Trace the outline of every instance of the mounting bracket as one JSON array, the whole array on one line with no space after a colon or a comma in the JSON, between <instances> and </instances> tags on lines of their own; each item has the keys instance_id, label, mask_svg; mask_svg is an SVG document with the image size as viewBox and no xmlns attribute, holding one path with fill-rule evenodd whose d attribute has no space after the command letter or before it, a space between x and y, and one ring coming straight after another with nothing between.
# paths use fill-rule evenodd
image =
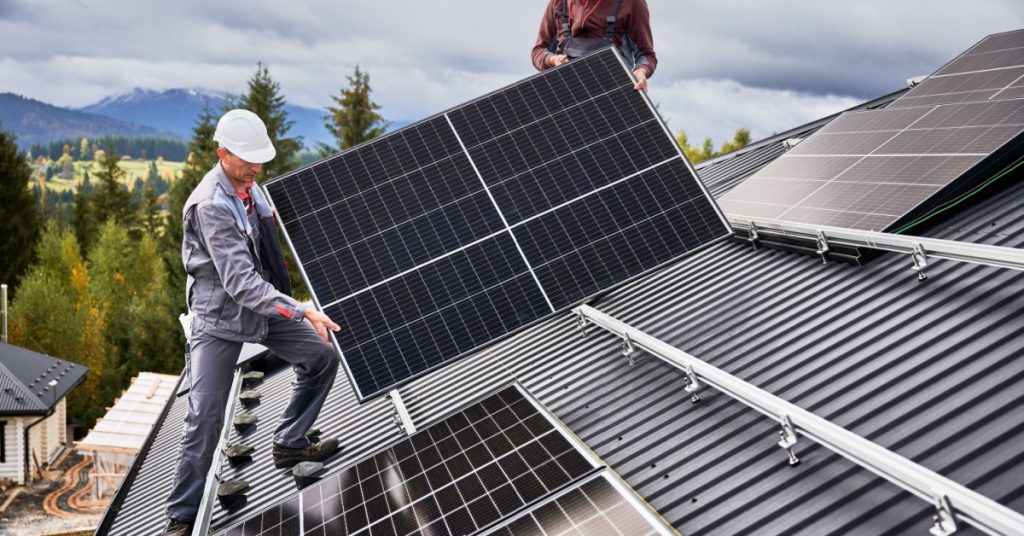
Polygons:
<instances>
[{"instance_id":1,"label":"mounting bracket","mask_svg":"<svg viewBox=\"0 0 1024 536\"><path fill-rule=\"evenodd\" d=\"M700 402L701 398L696 392L702 387L691 365L687 364L684 369L685 375L685 391L691 394L691 402L695 404Z\"/></svg>"},{"instance_id":2,"label":"mounting bracket","mask_svg":"<svg viewBox=\"0 0 1024 536\"><path fill-rule=\"evenodd\" d=\"M791 420L788 414L784 414L780 420L780 424L783 429L779 432L780 436L779 446L787 451L790 466L798 465L800 461L797 457L793 448L799 440Z\"/></svg>"},{"instance_id":3,"label":"mounting bracket","mask_svg":"<svg viewBox=\"0 0 1024 536\"><path fill-rule=\"evenodd\" d=\"M956 532L958 528L948 496L946 494L936 491L932 491L933 499L936 509L936 513L933 517L933 525L929 532L934 536L948 536Z\"/></svg>"},{"instance_id":4,"label":"mounting bracket","mask_svg":"<svg viewBox=\"0 0 1024 536\"><path fill-rule=\"evenodd\" d=\"M633 366L635 364L635 360L633 356L635 352L635 349L628 335L629 334L624 334L622 339L621 348L622 353L628 360L630 366Z\"/></svg>"},{"instance_id":5,"label":"mounting bracket","mask_svg":"<svg viewBox=\"0 0 1024 536\"><path fill-rule=\"evenodd\" d=\"M927 254L922 244L919 243L914 246L913 252L911 254L913 265L912 269L918 272L918 281L921 282L925 281L928 277L925 270L928 266Z\"/></svg>"},{"instance_id":6,"label":"mounting bracket","mask_svg":"<svg viewBox=\"0 0 1024 536\"><path fill-rule=\"evenodd\" d=\"M816 240L817 246L816 252L821 258L823 264L827 264L828 260L827 254L831 251L826 237L823 231L818 231Z\"/></svg>"}]
</instances>

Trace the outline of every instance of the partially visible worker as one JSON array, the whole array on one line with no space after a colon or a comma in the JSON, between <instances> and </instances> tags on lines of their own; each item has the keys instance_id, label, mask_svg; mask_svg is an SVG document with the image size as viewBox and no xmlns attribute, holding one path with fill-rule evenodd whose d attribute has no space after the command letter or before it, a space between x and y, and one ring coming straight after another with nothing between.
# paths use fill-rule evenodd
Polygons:
<instances>
[{"instance_id":1,"label":"partially visible worker","mask_svg":"<svg viewBox=\"0 0 1024 536\"><path fill-rule=\"evenodd\" d=\"M294 367L295 375L290 401L277 421L271 455L275 467L289 467L304 461L324 461L340 448L336 437L312 443L306 436L317 417L335 379L340 360L328 342L328 330L338 331L340 327L324 314L297 302L290 295L290 284L270 204L254 181L262 166L277 155L262 120L251 111L238 109L226 112L218 122L214 136L219 161L192 192L183 209L184 238L181 252L187 275L186 298L193 317L185 372L189 381L188 410L172 487L167 501L165 535L181 536L191 533L220 436L235 367L243 342L262 343Z\"/></svg>"},{"instance_id":2,"label":"partially visible worker","mask_svg":"<svg viewBox=\"0 0 1024 536\"><path fill-rule=\"evenodd\" d=\"M549 0L532 53L533 66L539 71L565 63L572 59L612 44L617 46L636 77L635 89L646 91L648 87L648 80L654 73L657 63L649 21L649 13L646 0Z\"/></svg>"}]
</instances>

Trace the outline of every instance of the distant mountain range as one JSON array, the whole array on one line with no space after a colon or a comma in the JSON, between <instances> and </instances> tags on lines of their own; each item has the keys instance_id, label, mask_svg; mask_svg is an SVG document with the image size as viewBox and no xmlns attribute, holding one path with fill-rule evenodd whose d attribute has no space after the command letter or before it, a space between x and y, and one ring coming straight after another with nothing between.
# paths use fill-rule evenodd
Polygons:
<instances>
[{"instance_id":1,"label":"distant mountain range","mask_svg":"<svg viewBox=\"0 0 1024 536\"><path fill-rule=\"evenodd\" d=\"M162 136L188 140L204 106L208 106L215 116L220 114L227 102L227 94L204 90L181 88L160 91L137 88L130 92L105 98L93 104L77 109L62 108L10 93L0 93L0 127L17 135L17 144L25 150L33 144L45 144L57 139L88 137L100 137L106 135L129 136ZM317 142L327 142L332 139L322 123L327 111L287 104L285 108L293 125L288 135L301 136L306 148L315 148ZM409 122L400 121L391 123L391 130L399 128Z\"/></svg>"},{"instance_id":2,"label":"distant mountain range","mask_svg":"<svg viewBox=\"0 0 1024 536\"><path fill-rule=\"evenodd\" d=\"M128 136L175 136L167 130L117 119L106 116L62 108L36 100L10 93L0 93L0 127L16 135L19 147L27 149L34 144L46 144L53 140L65 138L96 137L105 135Z\"/></svg>"}]
</instances>

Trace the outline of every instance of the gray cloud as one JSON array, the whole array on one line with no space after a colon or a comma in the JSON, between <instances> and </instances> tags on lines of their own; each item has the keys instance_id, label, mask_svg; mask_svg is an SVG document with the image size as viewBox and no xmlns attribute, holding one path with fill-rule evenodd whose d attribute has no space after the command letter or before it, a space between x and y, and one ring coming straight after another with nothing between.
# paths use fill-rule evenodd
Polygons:
<instances>
[{"instance_id":1,"label":"gray cloud","mask_svg":"<svg viewBox=\"0 0 1024 536\"><path fill-rule=\"evenodd\" d=\"M0 91L12 91L60 105L80 106L131 88L199 87L240 93L260 60L269 66L290 101L319 108L329 104L357 63L370 72L376 98L389 118L407 120L422 118L533 73L528 56L544 5L542 0L526 2L452 0L360 2L263 0L216 2L189 0L162 4L124 1L0 0ZM840 4L815 0L684 2L649 0L660 66L650 93L669 112L673 128L686 128L693 136L713 135L717 141L741 124L765 135L900 87L908 77L929 73L985 35L1024 26L1024 13L1017 0L982 0L937 4L930 0L870 1Z\"/></svg>"}]
</instances>

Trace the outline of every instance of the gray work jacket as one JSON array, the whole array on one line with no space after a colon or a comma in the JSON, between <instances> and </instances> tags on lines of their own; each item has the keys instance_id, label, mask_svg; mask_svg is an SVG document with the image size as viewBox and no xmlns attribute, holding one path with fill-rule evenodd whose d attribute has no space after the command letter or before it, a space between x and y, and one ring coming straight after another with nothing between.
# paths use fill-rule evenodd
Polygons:
<instances>
[{"instance_id":1,"label":"gray work jacket","mask_svg":"<svg viewBox=\"0 0 1024 536\"><path fill-rule=\"evenodd\" d=\"M257 343L267 337L268 317L277 316L302 321L305 307L289 296L281 292L267 280L258 252L265 249L252 245L253 229L242 202L235 193L234 187L218 163L202 180L190 195L183 208L184 234L182 256L187 276L186 299L193 316L192 327L226 340ZM272 210L260 187L254 184L250 192L260 219L273 219ZM276 234L265 232L262 240L277 240ZM283 264L282 258L273 260Z\"/></svg>"}]
</instances>

